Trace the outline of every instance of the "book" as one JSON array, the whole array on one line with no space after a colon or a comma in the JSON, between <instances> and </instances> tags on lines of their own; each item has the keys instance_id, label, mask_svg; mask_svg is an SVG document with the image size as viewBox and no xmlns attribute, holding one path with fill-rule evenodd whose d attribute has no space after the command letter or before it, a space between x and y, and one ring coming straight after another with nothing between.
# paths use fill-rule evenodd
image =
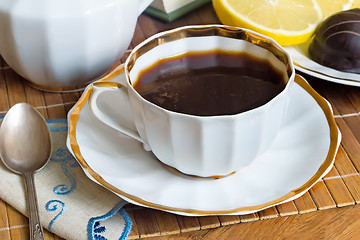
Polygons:
<instances>
[{"instance_id":1,"label":"book","mask_svg":"<svg viewBox=\"0 0 360 240\"><path fill-rule=\"evenodd\" d=\"M145 11L148 14L155 17L167 22L171 22L188 13L212 1L210 0L154 0L150 5Z\"/></svg>"}]
</instances>

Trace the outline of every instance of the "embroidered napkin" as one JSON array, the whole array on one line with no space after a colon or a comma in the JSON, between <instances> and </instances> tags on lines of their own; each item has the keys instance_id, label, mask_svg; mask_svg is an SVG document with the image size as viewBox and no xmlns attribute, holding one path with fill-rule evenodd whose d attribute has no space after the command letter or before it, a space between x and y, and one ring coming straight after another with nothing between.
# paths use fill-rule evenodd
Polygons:
<instances>
[{"instance_id":1,"label":"embroidered napkin","mask_svg":"<svg viewBox=\"0 0 360 240\"><path fill-rule=\"evenodd\" d=\"M131 229L132 222L123 208L126 202L114 194L87 178L83 171L77 162L66 148L67 124L66 118L58 120L47 121L52 134L53 146L53 152L50 160L46 166L34 176L41 222L42 226L57 235L66 239L100 239L104 240L121 239L126 239ZM4 200L26 216L28 216L25 195L25 189L23 177L8 170L0 160L0 198Z\"/></svg>"}]
</instances>

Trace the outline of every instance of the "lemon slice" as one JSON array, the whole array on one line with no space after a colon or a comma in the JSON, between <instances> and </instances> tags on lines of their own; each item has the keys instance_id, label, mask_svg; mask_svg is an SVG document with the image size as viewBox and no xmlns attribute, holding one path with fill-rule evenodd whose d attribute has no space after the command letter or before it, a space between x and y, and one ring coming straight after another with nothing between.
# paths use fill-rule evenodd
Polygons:
<instances>
[{"instance_id":1,"label":"lemon slice","mask_svg":"<svg viewBox=\"0 0 360 240\"><path fill-rule=\"evenodd\" d=\"M337 0L337 4L333 4L333 1L329 4L328 0L243 0L213 0L213 5L217 15L223 24L241 27L250 29L271 37L280 44L284 46L289 45L299 44L309 39L319 23L325 18L323 17L350 7L354 0ZM329 12L324 10L329 8Z\"/></svg>"},{"instance_id":2,"label":"lemon slice","mask_svg":"<svg viewBox=\"0 0 360 240\"><path fill-rule=\"evenodd\" d=\"M352 7L353 8L360 8L360 0L354 0Z\"/></svg>"},{"instance_id":3,"label":"lemon slice","mask_svg":"<svg viewBox=\"0 0 360 240\"><path fill-rule=\"evenodd\" d=\"M348 10L351 8L356 6L354 0L334 0L329 3L329 0L316 0L321 10L322 10L323 18L325 18L337 12Z\"/></svg>"}]
</instances>

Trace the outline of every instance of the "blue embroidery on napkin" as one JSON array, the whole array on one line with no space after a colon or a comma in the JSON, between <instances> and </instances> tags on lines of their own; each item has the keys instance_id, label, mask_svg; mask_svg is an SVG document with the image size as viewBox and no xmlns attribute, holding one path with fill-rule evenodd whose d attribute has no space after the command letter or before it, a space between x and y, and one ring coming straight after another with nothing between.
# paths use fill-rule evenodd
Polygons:
<instances>
[{"instance_id":1,"label":"blue embroidery on napkin","mask_svg":"<svg viewBox=\"0 0 360 240\"><path fill-rule=\"evenodd\" d=\"M96 217L89 219L87 229L88 238L95 240L108 240L100 234L106 233L106 226L101 226L100 222L110 218L114 216L118 211L124 220L125 224L124 228L119 240L125 240L128 236L131 230L132 222L130 218L126 212L122 207L127 203L125 200L122 200L112 209L106 214L102 216ZM66 195L70 194L75 190L76 186L76 182L74 178L70 173L67 168L67 166L74 167L78 167L80 166L76 160L66 148L59 148L55 153L55 155L50 158L53 162L61 163L62 169L65 174L69 179L71 183L70 188L67 184L62 184L54 187L53 192L58 195ZM45 206L47 211L54 212L61 206L61 210L50 222L48 228L51 232L56 221L66 210L66 204L59 200L50 200ZM53 120L47 121L48 124L52 124L49 127L52 132L68 131L67 123L67 119L57 119ZM4 117L0 118L0 120Z\"/></svg>"},{"instance_id":2,"label":"blue embroidery on napkin","mask_svg":"<svg viewBox=\"0 0 360 240\"><path fill-rule=\"evenodd\" d=\"M68 172L67 165L71 167L79 167L79 165L75 159L66 148L60 148L55 152L55 156L51 156L50 160L57 162L61 162L62 169L66 176L70 179L71 187L67 185L63 184L57 186L53 188L53 192L58 195L67 195L73 192L76 187L76 182L72 175ZM50 222L48 228L51 231L56 220L65 212L66 208L66 204L59 200L50 200L46 205L46 210L51 211L56 211L59 205L62 206L61 210ZM47 121L48 125L49 125L50 131L54 132L67 131L68 129L67 125L63 125L68 123L66 119L56 119ZM56 124L60 124L60 126L56 126ZM51 204L55 204L52 208Z\"/></svg>"},{"instance_id":3,"label":"blue embroidery on napkin","mask_svg":"<svg viewBox=\"0 0 360 240\"><path fill-rule=\"evenodd\" d=\"M67 168L67 164L68 162L71 167L79 167L79 165L67 149L63 148L57 150L55 154L57 156L52 156L50 159L55 162L62 162L62 167L63 171L65 174L69 179L71 183L71 188L67 185L63 184L57 186L53 188L54 193L55 193L59 195L66 195L71 193L76 187L76 182L73 177L69 172Z\"/></svg>"},{"instance_id":4,"label":"blue embroidery on napkin","mask_svg":"<svg viewBox=\"0 0 360 240\"><path fill-rule=\"evenodd\" d=\"M59 205L61 205L61 211L51 220L49 225L48 228L51 231L55 222L64 212L66 208L66 204L58 200L52 200L48 202L45 207L47 208L45 209L52 212L58 210ZM52 207L49 205L54 204Z\"/></svg>"},{"instance_id":5,"label":"blue embroidery on napkin","mask_svg":"<svg viewBox=\"0 0 360 240\"><path fill-rule=\"evenodd\" d=\"M96 223L95 221L94 228L94 232L97 233L102 233L106 231L106 227L104 226L100 226L100 222L98 220Z\"/></svg>"},{"instance_id":6,"label":"blue embroidery on napkin","mask_svg":"<svg viewBox=\"0 0 360 240\"><path fill-rule=\"evenodd\" d=\"M50 120L47 120L47 123L50 124L59 123L63 123L67 125L67 119L54 119Z\"/></svg>"},{"instance_id":7,"label":"blue embroidery on napkin","mask_svg":"<svg viewBox=\"0 0 360 240\"><path fill-rule=\"evenodd\" d=\"M104 236L100 235L100 233L104 233L106 231L106 227L100 225L100 221L103 221L114 216L117 212L119 212L123 218L125 222L124 230L123 231L119 239L120 240L125 240L128 236L131 230L132 224L132 222L130 218L122 207L127 203L125 200L121 200L117 205L106 214L101 216L97 217L90 218L89 222L87 227L88 239L93 240L108 240Z\"/></svg>"},{"instance_id":8,"label":"blue embroidery on napkin","mask_svg":"<svg viewBox=\"0 0 360 240\"><path fill-rule=\"evenodd\" d=\"M128 236L130 232L132 227L132 223L131 219L123 208L121 208L120 211L121 216L124 218L125 222L125 226L122 234L120 238L118 239L121 240L126 239ZM124 206L126 203L125 201L125 203Z\"/></svg>"},{"instance_id":9,"label":"blue embroidery on napkin","mask_svg":"<svg viewBox=\"0 0 360 240\"><path fill-rule=\"evenodd\" d=\"M61 126L63 127L51 126L49 124L49 127L50 131L57 132L63 131L67 131L68 129L67 125L65 127ZM67 124L67 120L68 119L56 119L52 120L47 120L47 123L50 124L62 123Z\"/></svg>"}]
</instances>

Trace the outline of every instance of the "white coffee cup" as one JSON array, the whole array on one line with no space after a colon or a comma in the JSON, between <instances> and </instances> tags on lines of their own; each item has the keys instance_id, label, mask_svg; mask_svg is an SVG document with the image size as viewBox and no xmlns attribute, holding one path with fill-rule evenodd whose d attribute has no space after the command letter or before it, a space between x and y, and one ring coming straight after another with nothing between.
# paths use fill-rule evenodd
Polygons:
<instances>
[{"instance_id":1,"label":"white coffee cup","mask_svg":"<svg viewBox=\"0 0 360 240\"><path fill-rule=\"evenodd\" d=\"M101 77L120 59L128 48L133 35L138 17L153 0L30 0L0 0L0 53L11 68L37 88L50 91L68 91L83 88L91 82Z\"/></svg>"},{"instance_id":2,"label":"white coffee cup","mask_svg":"<svg viewBox=\"0 0 360 240\"><path fill-rule=\"evenodd\" d=\"M161 162L186 174L202 177L218 177L228 175L245 167L267 150L274 140L282 122L282 118L285 113L289 96L288 91L294 80L295 72L291 58L282 47L272 40L264 36L249 30L221 25L205 25L201 26L188 26L156 34L135 47L125 62L126 86L116 86L112 83L101 82L93 84L93 89L89 101L91 110L98 119L107 125L143 143L146 150L151 150ZM148 68L160 59L164 59L187 52L212 50L217 49L245 52L257 58L268 59L272 66L282 72L286 86L281 92L264 105L239 114L212 116L198 116L170 111L144 99L133 87L141 71ZM109 101L104 105L103 101L98 101L101 96L109 96L116 93L123 100Z\"/></svg>"}]
</instances>

